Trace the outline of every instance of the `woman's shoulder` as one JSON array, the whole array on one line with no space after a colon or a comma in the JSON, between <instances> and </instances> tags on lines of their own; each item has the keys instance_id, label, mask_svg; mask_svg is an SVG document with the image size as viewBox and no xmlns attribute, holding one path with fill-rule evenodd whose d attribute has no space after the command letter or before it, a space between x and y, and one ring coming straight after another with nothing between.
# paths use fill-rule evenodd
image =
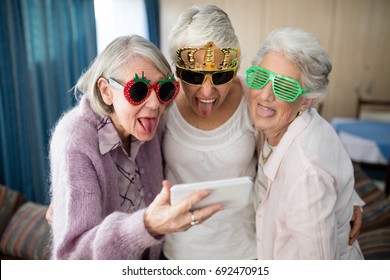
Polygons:
<instances>
[{"instance_id":1,"label":"woman's shoulder","mask_svg":"<svg viewBox=\"0 0 390 280\"><path fill-rule=\"evenodd\" d=\"M82 146L85 142L90 144L93 137L97 137L97 131L98 117L90 108L88 104L84 104L86 100L82 100L80 103L63 114L60 118L52 131L52 144L59 142L65 143L67 142L68 144L72 142L77 143L77 145ZM96 140L91 142L97 142Z\"/></svg>"}]
</instances>

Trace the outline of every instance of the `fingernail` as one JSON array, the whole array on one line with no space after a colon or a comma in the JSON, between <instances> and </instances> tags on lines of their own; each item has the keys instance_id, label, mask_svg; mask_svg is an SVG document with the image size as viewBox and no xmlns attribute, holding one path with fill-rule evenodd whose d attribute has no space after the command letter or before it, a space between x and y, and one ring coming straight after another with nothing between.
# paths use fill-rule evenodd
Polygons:
<instances>
[{"instance_id":1,"label":"fingernail","mask_svg":"<svg viewBox=\"0 0 390 280\"><path fill-rule=\"evenodd\" d=\"M204 190L204 196L206 196L210 194L210 191L208 190Z\"/></svg>"}]
</instances>

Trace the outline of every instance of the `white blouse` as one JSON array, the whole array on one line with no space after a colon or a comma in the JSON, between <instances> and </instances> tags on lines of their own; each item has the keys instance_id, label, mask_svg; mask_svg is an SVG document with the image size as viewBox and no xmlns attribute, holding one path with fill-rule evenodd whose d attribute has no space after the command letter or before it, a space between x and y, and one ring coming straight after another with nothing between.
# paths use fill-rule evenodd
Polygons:
<instances>
[{"instance_id":1,"label":"white blouse","mask_svg":"<svg viewBox=\"0 0 390 280\"><path fill-rule=\"evenodd\" d=\"M173 184L180 183L187 183L232 178L242 176L255 176L256 170L255 142L253 126L249 115L247 101L243 98L238 108L229 120L219 127L210 131L201 130L189 124L182 116L175 103L170 107L163 140L163 153L166 164L165 169L166 178ZM252 204L242 208L226 209L219 212L209 219L201 224L194 226L185 232L167 234L163 246L163 252L168 259L256 259L255 222L255 210Z\"/></svg>"},{"instance_id":2,"label":"white blouse","mask_svg":"<svg viewBox=\"0 0 390 280\"><path fill-rule=\"evenodd\" d=\"M259 165L258 177L264 172L264 177L259 180L265 180L267 190L256 214L257 240L257 259L363 259L357 240L352 247L348 245L351 218L353 213L353 205L363 204L354 191L354 183L353 168L349 157L333 128L313 109L305 112L293 122L264 165Z\"/></svg>"}]
</instances>

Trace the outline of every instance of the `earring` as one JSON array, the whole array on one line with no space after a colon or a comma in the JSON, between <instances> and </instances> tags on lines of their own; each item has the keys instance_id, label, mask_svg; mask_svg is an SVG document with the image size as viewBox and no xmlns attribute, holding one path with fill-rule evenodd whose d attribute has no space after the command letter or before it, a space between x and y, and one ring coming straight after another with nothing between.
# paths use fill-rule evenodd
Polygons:
<instances>
[{"instance_id":1,"label":"earring","mask_svg":"<svg viewBox=\"0 0 390 280\"><path fill-rule=\"evenodd\" d=\"M300 109L297 115L297 117L301 115L302 115L303 111L301 110Z\"/></svg>"}]
</instances>

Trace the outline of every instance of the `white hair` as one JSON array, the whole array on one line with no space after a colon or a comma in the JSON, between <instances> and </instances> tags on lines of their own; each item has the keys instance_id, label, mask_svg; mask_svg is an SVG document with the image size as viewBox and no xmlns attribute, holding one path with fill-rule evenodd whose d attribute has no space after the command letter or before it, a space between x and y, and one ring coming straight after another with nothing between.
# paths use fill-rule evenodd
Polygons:
<instances>
[{"instance_id":1,"label":"white hair","mask_svg":"<svg viewBox=\"0 0 390 280\"><path fill-rule=\"evenodd\" d=\"M172 72L169 64L164 56L158 48L154 44L142 37L137 35L130 36L122 36L115 39L97 56L88 69L79 79L75 87L75 95L79 91L87 96L90 101L91 107L98 115L107 115L111 113L113 108L105 103L102 98L98 87L97 82L100 77L115 77L120 75L120 73L128 63L130 61L138 57L141 57L148 60L153 63L160 72L165 76L171 76Z\"/></svg>"},{"instance_id":2,"label":"white hair","mask_svg":"<svg viewBox=\"0 0 390 280\"><path fill-rule=\"evenodd\" d=\"M328 83L329 83L328 77L332 69L332 64L327 53L320 45L318 40L313 35L298 28L281 28L273 31L268 35L256 56L252 61L252 65L259 65L268 52L278 52L283 53L288 60L299 66L302 72L301 80L304 88L309 89L311 93L303 94L304 98L312 99L325 96Z\"/></svg>"},{"instance_id":3,"label":"white hair","mask_svg":"<svg viewBox=\"0 0 390 280\"><path fill-rule=\"evenodd\" d=\"M212 5L208 5L202 8L195 6L190 7L183 11L175 25L171 30L169 34L169 54L174 64L177 60L176 50L183 47L202 47L212 40L218 48L240 48L239 41L228 15L222 10L216 6Z\"/></svg>"}]
</instances>

